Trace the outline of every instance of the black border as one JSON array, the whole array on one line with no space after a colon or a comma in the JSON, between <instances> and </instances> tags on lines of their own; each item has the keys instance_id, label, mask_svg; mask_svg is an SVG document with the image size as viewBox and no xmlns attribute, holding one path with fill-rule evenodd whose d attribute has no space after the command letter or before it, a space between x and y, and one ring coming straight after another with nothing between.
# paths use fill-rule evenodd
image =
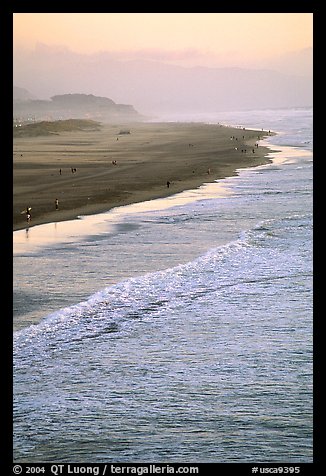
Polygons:
<instances>
[{"instance_id":1,"label":"black border","mask_svg":"<svg viewBox=\"0 0 326 476\"><path fill-rule=\"evenodd\" d=\"M1 409L3 413L1 418L2 438L0 462L3 469L2 474L13 474L13 452L12 443L13 429L12 351L13 347L12 338L12 283L12 224L12 156L12 100L8 91L12 91L13 81L13 43L13 16L14 12L83 13L103 12L103 2L92 2L92 11L85 11L79 7L84 4L76 3L76 8L69 7L67 3L62 7L59 2L40 6L26 1L10 1L1 6L0 18L1 44L5 57L1 77L3 99L8 102L2 110L5 119L2 123L2 138L5 143L5 151L2 155L2 165L5 176L1 178L5 184L1 229L1 251L3 276L2 295L2 326L4 330L1 334L3 341L1 346L2 356L2 400ZM252 474L252 467L259 466L259 468L289 466L299 466L301 470L300 474L320 474L319 466L322 462L322 447L323 429L320 415L322 406L320 390L322 386L321 362L322 334L320 326L324 315L318 310L318 296L321 289L319 268L321 247L318 242L322 232L318 228L322 221L322 208L320 204L322 185L321 162L326 159L321 152L318 141L322 134L319 130L322 123L321 119L314 122L314 153L315 157L314 174L314 224L317 229L314 234L314 432L314 462L310 464L259 464L259 462L241 463L188 463L189 466L199 466L199 475L210 474L216 469L220 475L235 474ZM274 1L257 4L253 2L241 2L221 3L219 13L230 12L228 6L232 5L233 12L242 13L266 13L270 12L313 13L314 31L314 98L314 116L319 118L321 113L318 109L323 95L317 95L317 80L325 74L319 70L323 65L323 60L318 60L318 56L323 47L319 36L323 28L321 9L317 2L307 1L286 2ZM170 11L169 3L165 2L157 8L164 7L165 11L184 12L185 6L179 7L174 1ZM116 2L110 6L110 13L116 7L116 12L121 12L121 7L132 13L128 4L124 5ZM137 13L153 11L153 4L141 5L137 4ZM47 474L51 474L50 465L45 464ZM134 467L150 465L135 462ZM201 5L206 13L211 12L211 7L206 8ZM176 466L177 463L165 463L170 466ZM96 464L84 463L88 466L96 466ZM37 466L24 464L23 467ZM130 462L123 466L133 466ZM179 466L187 466L185 462ZM187 8L195 5L191 4Z\"/></svg>"}]
</instances>

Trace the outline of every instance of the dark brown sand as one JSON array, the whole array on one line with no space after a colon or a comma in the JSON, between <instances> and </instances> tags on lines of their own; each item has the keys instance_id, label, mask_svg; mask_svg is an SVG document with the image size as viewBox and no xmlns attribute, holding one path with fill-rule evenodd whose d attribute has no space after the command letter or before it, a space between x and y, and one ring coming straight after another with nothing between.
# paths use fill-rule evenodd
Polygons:
<instances>
[{"instance_id":1,"label":"dark brown sand","mask_svg":"<svg viewBox=\"0 0 326 476\"><path fill-rule=\"evenodd\" d=\"M237 168L250 167L269 162L265 155L271 150L256 144L267 135L266 131L256 131L198 123L136 123L126 126L103 124L99 130L65 132L55 135L21 138L14 139L13 160L13 230L23 229L26 225L26 216L22 213L27 206L32 207L32 218L30 226L39 224L73 219L80 215L94 214L106 211L114 207L166 196L185 190L197 188L204 183L211 182L235 174ZM59 210L54 206L57 198L59 202ZM124 134L119 134L122 130L131 132Z\"/></svg>"}]
</instances>

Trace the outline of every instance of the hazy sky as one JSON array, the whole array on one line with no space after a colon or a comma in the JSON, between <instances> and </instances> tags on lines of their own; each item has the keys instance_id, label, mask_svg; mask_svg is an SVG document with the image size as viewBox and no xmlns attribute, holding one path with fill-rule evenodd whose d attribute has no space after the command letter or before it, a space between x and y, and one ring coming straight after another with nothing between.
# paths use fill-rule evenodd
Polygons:
<instances>
[{"instance_id":1,"label":"hazy sky","mask_svg":"<svg viewBox=\"0 0 326 476\"><path fill-rule=\"evenodd\" d=\"M107 51L119 58L142 58L173 62L177 64L190 66L199 65L214 66L250 63L312 46L313 13L308 13L13 13L14 48L33 48L39 43L47 45L56 45L66 47L75 52L88 54Z\"/></svg>"}]
</instances>

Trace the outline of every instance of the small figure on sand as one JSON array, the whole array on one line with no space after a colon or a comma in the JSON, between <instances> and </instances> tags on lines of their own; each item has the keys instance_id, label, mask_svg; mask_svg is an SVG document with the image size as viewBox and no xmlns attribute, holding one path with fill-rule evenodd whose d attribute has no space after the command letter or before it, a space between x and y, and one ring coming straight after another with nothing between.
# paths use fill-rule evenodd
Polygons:
<instances>
[{"instance_id":1,"label":"small figure on sand","mask_svg":"<svg viewBox=\"0 0 326 476\"><path fill-rule=\"evenodd\" d=\"M26 212L26 220L28 224L31 220L31 207L28 207L27 205L26 209L25 214Z\"/></svg>"},{"instance_id":2,"label":"small figure on sand","mask_svg":"<svg viewBox=\"0 0 326 476\"><path fill-rule=\"evenodd\" d=\"M167 188L171 187L170 186L170 181L167 181Z\"/></svg>"},{"instance_id":3,"label":"small figure on sand","mask_svg":"<svg viewBox=\"0 0 326 476\"><path fill-rule=\"evenodd\" d=\"M59 201L56 197L55 202L55 209L58 210L59 210Z\"/></svg>"}]
</instances>

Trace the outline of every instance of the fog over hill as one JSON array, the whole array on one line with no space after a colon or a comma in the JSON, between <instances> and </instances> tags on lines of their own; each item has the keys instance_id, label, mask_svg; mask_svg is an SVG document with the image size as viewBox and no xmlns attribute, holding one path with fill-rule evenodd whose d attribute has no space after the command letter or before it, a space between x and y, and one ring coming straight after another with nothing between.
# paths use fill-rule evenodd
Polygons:
<instances>
[{"instance_id":1,"label":"fog over hill","mask_svg":"<svg viewBox=\"0 0 326 476\"><path fill-rule=\"evenodd\" d=\"M204 112L284 107L304 107L312 105L312 49L308 49L278 58L273 61L262 63L256 68L185 67L152 60L117 60L108 53L102 53L85 55L74 53L67 49L40 45L34 50L15 50L14 55L14 66L13 70L14 84L29 91L38 98L47 99L55 95L74 93L90 94L112 98L116 103L132 104L139 113L154 115L173 113Z\"/></svg>"},{"instance_id":2,"label":"fog over hill","mask_svg":"<svg viewBox=\"0 0 326 476\"><path fill-rule=\"evenodd\" d=\"M19 87L13 86L13 100L16 104L17 103L38 99L36 97L31 94L28 90Z\"/></svg>"}]
</instances>

